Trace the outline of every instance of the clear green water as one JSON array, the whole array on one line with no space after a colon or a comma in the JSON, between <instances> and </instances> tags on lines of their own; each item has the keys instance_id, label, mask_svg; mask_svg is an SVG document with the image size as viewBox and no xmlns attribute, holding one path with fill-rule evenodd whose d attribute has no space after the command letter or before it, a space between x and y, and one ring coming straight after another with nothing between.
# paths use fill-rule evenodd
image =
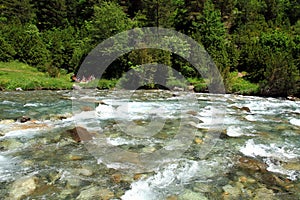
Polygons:
<instances>
[{"instance_id":1,"label":"clear green water","mask_svg":"<svg viewBox=\"0 0 300 200\"><path fill-rule=\"evenodd\" d=\"M133 92L123 91L113 92L88 90L90 91L40 91L4 92L0 93L0 131L1 135L0 140L0 196L2 200L10 196L15 182L25 177L36 177L36 188L22 198L27 199L93 199L97 198L126 199L247 199L300 199L300 103L272 98L249 97L230 95L175 93L164 91L137 91ZM94 133L94 140L76 143L66 131L79 125ZM6 121L9 119L17 119L24 115L30 116L32 121L24 123ZM100 99L110 105L109 109L103 105L97 106ZM251 112L243 111L240 107L248 107Z\"/></svg>"}]
</instances>

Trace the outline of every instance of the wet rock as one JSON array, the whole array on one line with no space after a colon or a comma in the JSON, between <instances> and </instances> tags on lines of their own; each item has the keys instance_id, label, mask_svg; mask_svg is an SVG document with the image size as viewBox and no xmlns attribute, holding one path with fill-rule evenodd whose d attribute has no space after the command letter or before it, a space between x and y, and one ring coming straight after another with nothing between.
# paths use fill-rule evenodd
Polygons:
<instances>
[{"instance_id":1,"label":"wet rock","mask_svg":"<svg viewBox=\"0 0 300 200\"><path fill-rule=\"evenodd\" d=\"M92 140L95 135L94 133L90 133L87 129L77 126L79 127L72 128L74 129L67 130L67 133L69 133L73 139L73 140L77 142L86 141Z\"/></svg>"},{"instance_id":2,"label":"wet rock","mask_svg":"<svg viewBox=\"0 0 300 200\"><path fill-rule=\"evenodd\" d=\"M89 106L84 106L79 109L82 111L92 111L95 109Z\"/></svg>"},{"instance_id":3,"label":"wet rock","mask_svg":"<svg viewBox=\"0 0 300 200\"><path fill-rule=\"evenodd\" d=\"M230 107L236 110L239 110L249 112L251 112L250 108L245 106L241 107L236 106L232 106Z\"/></svg>"},{"instance_id":4,"label":"wet rock","mask_svg":"<svg viewBox=\"0 0 300 200\"><path fill-rule=\"evenodd\" d=\"M76 192L75 189L67 189L62 191L61 191L58 197L58 199L72 199L73 192L74 194Z\"/></svg>"},{"instance_id":5,"label":"wet rock","mask_svg":"<svg viewBox=\"0 0 300 200\"><path fill-rule=\"evenodd\" d=\"M234 187L230 185L226 185L222 187L223 191L224 191L223 195L223 199L236 199L240 196L241 192L241 191L238 187Z\"/></svg>"},{"instance_id":6,"label":"wet rock","mask_svg":"<svg viewBox=\"0 0 300 200\"><path fill-rule=\"evenodd\" d=\"M284 168L288 170L295 170L300 171L300 163L298 162L296 163L285 163L281 166Z\"/></svg>"},{"instance_id":7,"label":"wet rock","mask_svg":"<svg viewBox=\"0 0 300 200\"><path fill-rule=\"evenodd\" d=\"M13 138L8 138L10 139L7 139L0 141L0 145L1 149L8 150L15 149L23 146L23 143L19 142L17 139Z\"/></svg>"},{"instance_id":8,"label":"wet rock","mask_svg":"<svg viewBox=\"0 0 300 200\"><path fill-rule=\"evenodd\" d=\"M73 161L76 161L84 159L80 156L76 155L69 155L69 159Z\"/></svg>"},{"instance_id":9,"label":"wet rock","mask_svg":"<svg viewBox=\"0 0 300 200\"><path fill-rule=\"evenodd\" d=\"M31 118L27 116L23 116L17 121L21 121L19 122L24 123L31 120Z\"/></svg>"},{"instance_id":10,"label":"wet rock","mask_svg":"<svg viewBox=\"0 0 300 200\"><path fill-rule=\"evenodd\" d=\"M95 199L108 200L114 197L114 193L108 189L104 189L99 187L91 187L82 191L76 199L79 200L93 200Z\"/></svg>"},{"instance_id":11,"label":"wet rock","mask_svg":"<svg viewBox=\"0 0 300 200\"><path fill-rule=\"evenodd\" d=\"M202 144L203 142L203 140L199 138L195 138L194 141L196 144Z\"/></svg>"},{"instance_id":12,"label":"wet rock","mask_svg":"<svg viewBox=\"0 0 300 200\"><path fill-rule=\"evenodd\" d=\"M173 89L173 91L184 91L184 88L178 87L175 86Z\"/></svg>"},{"instance_id":13,"label":"wet rock","mask_svg":"<svg viewBox=\"0 0 300 200\"><path fill-rule=\"evenodd\" d=\"M134 174L133 179L134 180L138 180L146 178L148 175L146 174L140 173L136 173L138 174Z\"/></svg>"},{"instance_id":14,"label":"wet rock","mask_svg":"<svg viewBox=\"0 0 300 200\"><path fill-rule=\"evenodd\" d=\"M300 98L298 98L294 96L289 96L288 95L287 100L294 101L300 101Z\"/></svg>"},{"instance_id":15,"label":"wet rock","mask_svg":"<svg viewBox=\"0 0 300 200\"><path fill-rule=\"evenodd\" d=\"M271 200L275 199L275 197L273 191L266 188L260 188L256 190L255 189L255 193L254 200Z\"/></svg>"},{"instance_id":16,"label":"wet rock","mask_svg":"<svg viewBox=\"0 0 300 200\"><path fill-rule=\"evenodd\" d=\"M241 107L240 110L248 112L251 112L250 109L251 108L245 107Z\"/></svg>"},{"instance_id":17,"label":"wet rock","mask_svg":"<svg viewBox=\"0 0 300 200\"><path fill-rule=\"evenodd\" d=\"M203 193L208 193L212 191L213 190L211 185L207 184L208 183L197 182L193 188L193 191Z\"/></svg>"},{"instance_id":18,"label":"wet rock","mask_svg":"<svg viewBox=\"0 0 300 200\"><path fill-rule=\"evenodd\" d=\"M86 168L82 168L74 170L78 173L77 174L85 176L92 176L93 174L94 173L90 170Z\"/></svg>"},{"instance_id":19,"label":"wet rock","mask_svg":"<svg viewBox=\"0 0 300 200\"><path fill-rule=\"evenodd\" d=\"M112 175L112 179L114 183L120 183L122 179L122 174L118 173Z\"/></svg>"},{"instance_id":20,"label":"wet rock","mask_svg":"<svg viewBox=\"0 0 300 200\"><path fill-rule=\"evenodd\" d=\"M193 116L196 116L198 113L195 111L191 110L186 112L188 113L186 114L189 114Z\"/></svg>"},{"instance_id":21,"label":"wet rock","mask_svg":"<svg viewBox=\"0 0 300 200\"><path fill-rule=\"evenodd\" d=\"M190 190L186 190L182 195L181 193L178 197L178 200L208 200L207 196L206 198L202 193L197 193Z\"/></svg>"},{"instance_id":22,"label":"wet rock","mask_svg":"<svg viewBox=\"0 0 300 200\"><path fill-rule=\"evenodd\" d=\"M238 166L244 169L253 171L257 171L266 172L267 170L266 171L267 166L266 164L262 162L251 158L246 157L242 157L240 158L239 158L238 162Z\"/></svg>"},{"instance_id":23,"label":"wet rock","mask_svg":"<svg viewBox=\"0 0 300 200\"><path fill-rule=\"evenodd\" d=\"M178 197L174 195L166 197L166 200L178 200Z\"/></svg>"},{"instance_id":24,"label":"wet rock","mask_svg":"<svg viewBox=\"0 0 300 200\"><path fill-rule=\"evenodd\" d=\"M189 90L187 91L194 91L194 87L195 88L193 85L189 85L187 89Z\"/></svg>"},{"instance_id":25,"label":"wet rock","mask_svg":"<svg viewBox=\"0 0 300 200\"><path fill-rule=\"evenodd\" d=\"M50 120L61 120L66 119L72 117L72 114L70 113L64 113L66 114L61 114L52 116L51 115Z\"/></svg>"},{"instance_id":26,"label":"wet rock","mask_svg":"<svg viewBox=\"0 0 300 200\"><path fill-rule=\"evenodd\" d=\"M18 200L30 195L33 194L36 189L37 189L38 185L37 186L38 181L37 177L33 176L34 177L25 177L18 180L13 183L10 192L9 198L13 200Z\"/></svg>"},{"instance_id":27,"label":"wet rock","mask_svg":"<svg viewBox=\"0 0 300 200\"><path fill-rule=\"evenodd\" d=\"M45 128L49 126L48 125L44 123L37 123L33 121L29 122L25 124L18 124L14 126L14 130L21 130L19 129L23 130L28 129Z\"/></svg>"},{"instance_id":28,"label":"wet rock","mask_svg":"<svg viewBox=\"0 0 300 200\"><path fill-rule=\"evenodd\" d=\"M66 183L66 188L70 189L71 188L76 188L81 186L83 182L81 179L75 176L70 176L63 179L65 180L67 184Z\"/></svg>"}]
</instances>

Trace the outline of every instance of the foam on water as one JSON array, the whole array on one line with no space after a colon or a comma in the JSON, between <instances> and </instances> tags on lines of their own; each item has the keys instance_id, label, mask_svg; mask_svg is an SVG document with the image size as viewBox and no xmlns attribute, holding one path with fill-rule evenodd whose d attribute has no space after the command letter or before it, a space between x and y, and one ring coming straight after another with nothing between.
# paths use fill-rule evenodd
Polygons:
<instances>
[{"instance_id":1,"label":"foam on water","mask_svg":"<svg viewBox=\"0 0 300 200\"><path fill-rule=\"evenodd\" d=\"M183 190L185 185L195 180L200 181L209 181L209 178L215 176L219 169L216 168L220 167L217 163L213 161L209 162L205 161L199 161L183 160L177 163L170 164L162 169L161 169L154 175L143 180L140 180L131 184L131 189L127 191L121 198L123 200L150 200L165 199L168 195L173 194L180 194Z\"/></svg>"},{"instance_id":2,"label":"foam on water","mask_svg":"<svg viewBox=\"0 0 300 200\"><path fill-rule=\"evenodd\" d=\"M255 135L250 133L251 130L253 130L253 126L242 127L234 126L229 126L227 129L227 135L231 137L235 137L248 136L255 136Z\"/></svg>"},{"instance_id":3,"label":"foam on water","mask_svg":"<svg viewBox=\"0 0 300 200\"><path fill-rule=\"evenodd\" d=\"M42 103L27 103L22 107L37 107L44 106L44 104Z\"/></svg>"},{"instance_id":4,"label":"foam on water","mask_svg":"<svg viewBox=\"0 0 300 200\"><path fill-rule=\"evenodd\" d=\"M289 122L294 125L299 126L300 126L300 119L292 118L292 120L291 118Z\"/></svg>"},{"instance_id":5,"label":"foam on water","mask_svg":"<svg viewBox=\"0 0 300 200\"><path fill-rule=\"evenodd\" d=\"M281 174L286 175L288 179L293 180L297 180L298 177L300 177L300 171L293 170L289 170L284 168L279 164L275 164L271 159L267 158L268 159L265 159L266 164L268 165L267 170L272 172Z\"/></svg>"},{"instance_id":6,"label":"foam on water","mask_svg":"<svg viewBox=\"0 0 300 200\"><path fill-rule=\"evenodd\" d=\"M270 145L259 144L255 144L254 140L252 139L251 139L247 141L245 146L240 149L240 152L247 156L254 157L258 156L263 157L271 157L279 160L286 161L292 160L300 158L300 153L299 155L300 150L299 148L290 146L290 150L285 147L278 146L278 145L274 143L268 144Z\"/></svg>"},{"instance_id":7,"label":"foam on water","mask_svg":"<svg viewBox=\"0 0 300 200\"><path fill-rule=\"evenodd\" d=\"M285 143L283 145L279 145L275 143L272 143L268 145L262 144L255 144L254 140L252 139L251 139L247 141L245 146L240 149L240 152L247 156L254 157L260 157L264 158L264 160L268 165L267 171L268 170L274 172L283 174L287 175L290 179L295 180L299 174L300 173L295 170L287 170L282 167L278 161L287 162L294 162L300 160L300 148L295 146L290 145Z\"/></svg>"}]
</instances>

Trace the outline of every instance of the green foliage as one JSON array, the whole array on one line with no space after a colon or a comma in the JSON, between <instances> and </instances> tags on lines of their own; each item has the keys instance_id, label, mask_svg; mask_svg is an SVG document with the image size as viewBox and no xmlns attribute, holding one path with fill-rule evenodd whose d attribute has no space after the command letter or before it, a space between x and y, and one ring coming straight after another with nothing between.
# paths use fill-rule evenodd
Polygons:
<instances>
[{"instance_id":1,"label":"green foliage","mask_svg":"<svg viewBox=\"0 0 300 200\"><path fill-rule=\"evenodd\" d=\"M0 52L0 61L8 62L9 61L13 60L16 53L14 49L2 36L1 34L0 36L0 47L1 45Z\"/></svg>"},{"instance_id":2,"label":"green foliage","mask_svg":"<svg viewBox=\"0 0 300 200\"><path fill-rule=\"evenodd\" d=\"M255 95L259 94L260 90L259 84L252 83L249 81L239 76L237 71L230 73L229 80L228 80L230 87L228 88L228 92L233 93L242 94ZM242 73L240 74L244 74L246 73Z\"/></svg>"},{"instance_id":3,"label":"green foliage","mask_svg":"<svg viewBox=\"0 0 300 200\"><path fill-rule=\"evenodd\" d=\"M132 22L123 11L121 7L117 4L113 2L102 2L104 3L94 5L94 15L91 24L91 38L92 36L94 43L98 43L114 35L123 31L131 29L133 24Z\"/></svg>"},{"instance_id":4,"label":"green foliage","mask_svg":"<svg viewBox=\"0 0 300 200\"><path fill-rule=\"evenodd\" d=\"M3 36L7 39L7 43L11 44L12 47L16 53L14 55L14 59L19 61L24 62L37 67L42 70L44 70L43 66L47 63L49 54L48 49L47 51L46 46L43 42L40 34L36 26L31 24L27 24L23 26L21 25L15 24L10 26L5 26L3 30Z\"/></svg>"},{"instance_id":5,"label":"green foliage","mask_svg":"<svg viewBox=\"0 0 300 200\"><path fill-rule=\"evenodd\" d=\"M127 1L119 0L41 0L37 1L25 0L5 0L0 3L0 61L8 62L14 60L30 64L40 71L47 72L42 74L55 82L54 88L61 84L56 80L49 77L63 77L70 72L76 73L87 54L102 41L116 34L136 27L157 26L173 29L186 34L192 37L207 50L220 72L227 91L245 94L255 94L259 91L264 95L299 95L300 47L300 0L204 0L199 1L171 0L131 0ZM139 66L150 63L160 63L171 67L186 78L196 80L192 83L197 91L205 91L208 85L214 84L216 73L202 82L201 75L184 59L179 54L189 55L190 45L173 37L167 36L161 45L176 46L181 52L172 53L157 49L142 49L144 44L140 43L141 50L135 50L119 57L106 70L101 80L97 84L99 88L109 88L114 87L115 81L130 69L139 70ZM123 77L120 82L128 83L129 88L144 84L146 88L156 88L155 79L167 80L165 84L171 87L180 86L180 82L169 68L157 68L153 69L143 69L142 73L149 79L141 83L141 76L133 80ZM26 88L43 88L45 81L40 81L33 78L28 78L28 86L24 85L26 81L16 75L16 82L9 79L1 79L1 87L13 88L17 85L22 85ZM245 71L246 76L242 78L235 76L236 71ZM5 77L8 71L1 71L1 76ZM115 50L127 48L119 45ZM204 62L209 59L204 58Z\"/></svg>"},{"instance_id":6,"label":"green foliage","mask_svg":"<svg viewBox=\"0 0 300 200\"><path fill-rule=\"evenodd\" d=\"M188 78L188 82L192 85L194 86L194 91L197 92L207 92L208 90L208 86L205 80L201 78L200 79L198 78Z\"/></svg>"}]
</instances>

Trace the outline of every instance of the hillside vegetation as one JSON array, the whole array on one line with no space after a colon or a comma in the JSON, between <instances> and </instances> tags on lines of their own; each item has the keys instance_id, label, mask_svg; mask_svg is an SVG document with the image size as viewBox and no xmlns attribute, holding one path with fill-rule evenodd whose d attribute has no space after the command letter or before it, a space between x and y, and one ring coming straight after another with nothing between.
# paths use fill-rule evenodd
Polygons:
<instances>
[{"instance_id":1,"label":"hillside vegetation","mask_svg":"<svg viewBox=\"0 0 300 200\"><path fill-rule=\"evenodd\" d=\"M223 78L227 92L237 92L238 88L249 87L254 89L250 83L258 86L255 93L267 96L300 95L300 80L299 76L300 66L300 0L157 0L153 1L145 0L54 0L50 1L44 0L35 1L31 0L5 0L0 2L0 61L5 62L18 61L31 65L41 72L45 72L52 77L60 77L63 69L67 73L77 72L82 62L89 52L104 40L118 33L138 27L151 27L156 26L172 29L185 34L192 38L204 47L213 59ZM169 66L178 71L186 78L201 81L202 77L187 61L175 54L157 49L143 49L132 51L116 59L105 72L102 78L110 80L120 79L123 73L147 63L159 63ZM234 79L232 74L241 72L246 74L240 79ZM240 80L247 81L247 84L241 83ZM243 86L238 86L240 82ZM39 85L35 88L44 86Z\"/></svg>"}]
</instances>

